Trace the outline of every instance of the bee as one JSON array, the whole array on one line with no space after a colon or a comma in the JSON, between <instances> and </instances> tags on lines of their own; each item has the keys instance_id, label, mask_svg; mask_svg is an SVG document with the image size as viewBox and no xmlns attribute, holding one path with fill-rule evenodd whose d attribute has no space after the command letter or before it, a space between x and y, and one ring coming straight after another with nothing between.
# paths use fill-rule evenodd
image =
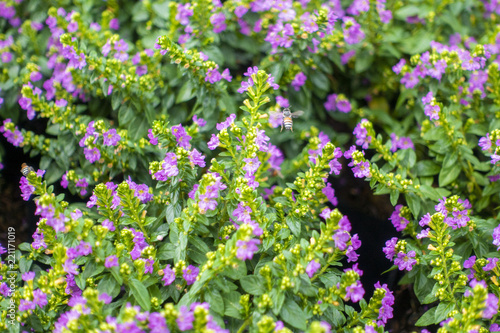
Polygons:
<instances>
[{"instance_id":1,"label":"bee","mask_svg":"<svg viewBox=\"0 0 500 333\"><path fill-rule=\"evenodd\" d=\"M28 176L31 171L35 171L33 167L29 166L25 163L23 163L21 167L21 170L20 170L22 174L26 177Z\"/></svg>"},{"instance_id":2,"label":"bee","mask_svg":"<svg viewBox=\"0 0 500 333\"><path fill-rule=\"evenodd\" d=\"M277 117L282 118L281 132L283 129L283 127L288 130L291 130L293 133L293 123L292 118L296 118L304 114L304 112L300 110L292 113L289 108L285 108L280 112L270 112L271 116L274 117L279 118Z\"/></svg>"}]
</instances>

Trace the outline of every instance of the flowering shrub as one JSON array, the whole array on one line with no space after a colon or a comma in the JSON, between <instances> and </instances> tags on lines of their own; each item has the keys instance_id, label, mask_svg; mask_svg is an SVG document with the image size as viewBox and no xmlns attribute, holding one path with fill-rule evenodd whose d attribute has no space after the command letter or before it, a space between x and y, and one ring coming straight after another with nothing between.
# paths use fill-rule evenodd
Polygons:
<instances>
[{"instance_id":1,"label":"flowering shrub","mask_svg":"<svg viewBox=\"0 0 500 333\"><path fill-rule=\"evenodd\" d=\"M1 1L1 131L7 143L40 160L34 169L24 166L20 175L22 199L34 202L38 221L32 242L15 247L11 239L0 247L0 328L10 332L165 332L173 331L287 332L385 332L396 299L387 284L376 282L373 294L365 293L357 250L363 245L335 196L334 180L349 174L368 181L375 195L388 195L394 212L381 228L394 228L400 236L388 239L382 251L395 269L406 272L401 283L411 284L420 303L428 308L416 323L425 332L433 325L440 325L439 332L477 332L500 331L498 311L500 228L496 211L500 198L500 31L497 27L500 11L495 1L428 1L418 5L382 0L329 1L187 1L97 2L87 0L76 2ZM305 112L300 118L283 118L282 108Z\"/></svg>"}]
</instances>

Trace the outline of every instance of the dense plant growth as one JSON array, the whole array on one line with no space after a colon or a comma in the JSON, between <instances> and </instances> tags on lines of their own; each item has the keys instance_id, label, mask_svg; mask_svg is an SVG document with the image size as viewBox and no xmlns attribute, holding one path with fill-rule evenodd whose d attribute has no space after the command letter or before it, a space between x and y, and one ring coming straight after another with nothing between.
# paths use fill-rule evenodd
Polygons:
<instances>
[{"instance_id":1,"label":"dense plant growth","mask_svg":"<svg viewBox=\"0 0 500 333\"><path fill-rule=\"evenodd\" d=\"M9 228L8 241L0 247L0 327L2 331L107 332L229 331L234 332L382 332L393 315L394 295L385 283L375 283L373 295L366 295L357 253L363 241L352 229L349 217L338 208L333 182L349 173L368 182L376 195L388 195L395 212L381 228L394 228L401 236L388 239L382 251L395 269L407 272L401 282L411 284L420 303L429 307L416 323L425 333L431 325L440 325L439 332L477 332L500 331L498 311L500 229L497 210L500 202L500 7L496 1L287 0L195 1L0 1L1 132L6 141L40 163L23 167L19 177L23 200L35 202L38 223L31 243L15 244L15 228ZM281 110L304 111L291 125ZM7 163L6 147L0 147L0 161Z\"/></svg>"}]
</instances>

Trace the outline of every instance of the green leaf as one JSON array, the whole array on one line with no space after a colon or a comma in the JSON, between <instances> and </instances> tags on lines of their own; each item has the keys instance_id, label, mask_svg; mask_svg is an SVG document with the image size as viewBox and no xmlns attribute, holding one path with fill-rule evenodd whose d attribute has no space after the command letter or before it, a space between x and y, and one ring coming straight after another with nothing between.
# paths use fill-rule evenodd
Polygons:
<instances>
[{"instance_id":1,"label":"green leaf","mask_svg":"<svg viewBox=\"0 0 500 333\"><path fill-rule=\"evenodd\" d=\"M119 294L120 290L120 286L113 277L112 275L108 274L106 274L99 282L97 288L97 290L101 293L106 293L112 297L114 298L115 297Z\"/></svg>"},{"instance_id":2,"label":"green leaf","mask_svg":"<svg viewBox=\"0 0 500 333\"><path fill-rule=\"evenodd\" d=\"M449 168L455 164L458 159L458 153L455 151L454 151L447 154L446 155L443 161L442 167L445 168Z\"/></svg>"},{"instance_id":3,"label":"green leaf","mask_svg":"<svg viewBox=\"0 0 500 333\"><path fill-rule=\"evenodd\" d=\"M294 236L298 237L300 236L301 228L301 221L291 215L288 215L286 218L286 222L290 230L294 235Z\"/></svg>"},{"instance_id":4,"label":"green leaf","mask_svg":"<svg viewBox=\"0 0 500 333\"><path fill-rule=\"evenodd\" d=\"M390 201L393 206L395 206L397 204L400 193L400 192L396 190L392 190L390 193Z\"/></svg>"},{"instance_id":5,"label":"green leaf","mask_svg":"<svg viewBox=\"0 0 500 333\"><path fill-rule=\"evenodd\" d=\"M265 281L263 277L259 275L250 275L248 276L244 276L240 281L242 287L245 292L252 295L261 295L265 293L266 291L265 285Z\"/></svg>"},{"instance_id":6,"label":"green leaf","mask_svg":"<svg viewBox=\"0 0 500 333\"><path fill-rule=\"evenodd\" d=\"M206 300L210 305L210 309L217 313L221 315L224 315L224 301L218 289L212 288L207 288L205 292L205 296Z\"/></svg>"},{"instance_id":7,"label":"green leaf","mask_svg":"<svg viewBox=\"0 0 500 333\"><path fill-rule=\"evenodd\" d=\"M439 187L443 187L451 183L457 178L461 171L461 167L460 164L454 164L449 167L441 169L440 173L439 174Z\"/></svg>"},{"instance_id":8,"label":"green leaf","mask_svg":"<svg viewBox=\"0 0 500 333\"><path fill-rule=\"evenodd\" d=\"M195 90L193 89L193 85L191 81L192 80L188 80L182 86L177 94L176 98L175 103L178 104L185 102L193 98L195 94Z\"/></svg>"},{"instance_id":9,"label":"green leaf","mask_svg":"<svg viewBox=\"0 0 500 333\"><path fill-rule=\"evenodd\" d=\"M438 174L440 170L441 169L439 165L434 162L430 160L426 160L424 161L420 161L416 163L415 169L415 173L419 176L432 176Z\"/></svg>"},{"instance_id":10,"label":"green leaf","mask_svg":"<svg viewBox=\"0 0 500 333\"><path fill-rule=\"evenodd\" d=\"M440 302L436 309L435 316L435 323L439 323L441 322L448 317L448 313L449 313L455 309L455 303L449 302L451 303Z\"/></svg>"},{"instance_id":11,"label":"green leaf","mask_svg":"<svg viewBox=\"0 0 500 333\"><path fill-rule=\"evenodd\" d=\"M415 218L417 218L419 213L421 204L420 201L419 197L413 193L406 193L405 196L406 201L409 208Z\"/></svg>"},{"instance_id":12,"label":"green leaf","mask_svg":"<svg viewBox=\"0 0 500 333\"><path fill-rule=\"evenodd\" d=\"M435 308L432 308L422 315L416 323L415 325L421 327L427 326L431 325L435 323L435 314L437 307L433 307Z\"/></svg>"},{"instance_id":13,"label":"green leaf","mask_svg":"<svg viewBox=\"0 0 500 333\"><path fill-rule=\"evenodd\" d=\"M240 304L240 300L241 296L238 292L234 291L233 291L229 293L223 294L224 304L224 315L235 318L239 319L243 319L240 312L242 308Z\"/></svg>"},{"instance_id":14,"label":"green leaf","mask_svg":"<svg viewBox=\"0 0 500 333\"><path fill-rule=\"evenodd\" d=\"M129 286L132 294L139 304L143 310L148 311L150 310L151 306L149 293L146 287L141 282L136 279L133 278L129 280Z\"/></svg>"},{"instance_id":15,"label":"green leaf","mask_svg":"<svg viewBox=\"0 0 500 333\"><path fill-rule=\"evenodd\" d=\"M286 322L292 326L296 328L304 331L307 329L306 320L306 316L304 312L297 303L290 299L287 299L283 305L280 314L281 318Z\"/></svg>"}]
</instances>

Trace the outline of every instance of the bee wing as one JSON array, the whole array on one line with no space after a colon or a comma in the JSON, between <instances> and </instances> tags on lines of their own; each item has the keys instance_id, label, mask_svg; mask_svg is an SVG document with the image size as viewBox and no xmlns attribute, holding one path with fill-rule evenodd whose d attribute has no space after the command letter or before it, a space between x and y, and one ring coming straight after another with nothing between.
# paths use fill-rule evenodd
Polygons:
<instances>
[{"instance_id":1,"label":"bee wing","mask_svg":"<svg viewBox=\"0 0 500 333\"><path fill-rule=\"evenodd\" d=\"M304 111L299 110L299 111L294 112L290 115L293 115L291 116L295 118L300 116L304 114Z\"/></svg>"},{"instance_id":2,"label":"bee wing","mask_svg":"<svg viewBox=\"0 0 500 333\"><path fill-rule=\"evenodd\" d=\"M271 117L272 117L276 119L282 119L283 117L283 113L281 112L271 111L269 112L270 116Z\"/></svg>"}]
</instances>

